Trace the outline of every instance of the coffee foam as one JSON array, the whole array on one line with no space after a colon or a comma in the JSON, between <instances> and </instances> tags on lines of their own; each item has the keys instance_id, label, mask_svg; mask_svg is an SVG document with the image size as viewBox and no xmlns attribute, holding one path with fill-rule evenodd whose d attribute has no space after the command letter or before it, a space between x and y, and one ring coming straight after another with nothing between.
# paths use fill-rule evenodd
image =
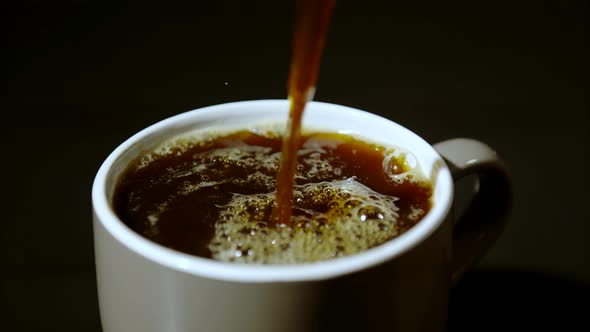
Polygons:
<instances>
[{"instance_id":1,"label":"coffee foam","mask_svg":"<svg viewBox=\"0 0 590 332\"><path fill-rule=\"evenodd\" d=\"M408 182L427 182L422 173L416 157L410 152L400 147L375 141L361 136L349 135L366 143L386 147L386 153L383 163L383 167L390 180L397 183ZM244 126L234 128L230 127L213 130L207 129L202 129L181 134L164 142L157 146L150 152L145 153L138 164L138 168L144 167L160 156L174 154L180 155L195 144L206 144L222 136L245 130ZM282 135L284 131L284 124L271 122L271 123L259 124L246 129L255 134L273 138ZM326 142L311 139L298 152L299 156L308 155L304 162L308 159L319 159L319 155L326 152L320 147ZM279 164L280 152L272 154L272 158L265 158L256 162L262 162L267 170L277 170ZM307 170L313 175L322 170L327 171L340 172L338 168L330 170L325 167L326 163L313 162L315 169ZM405 170L399 173L389 167L392 160L403 161ZM314 128L306 128L301 135L308 135L315 132L334 132L330 129ZM235 150L246 148L251 149L262 148L251 146L241 146ZM236 159L245 157L238 152L233 152Z\"/></svg>"},{"instance_id":2,"label":"coffee foam","mask_svg":"<svg viewBox=\"0 0 590 332\"><path fill-rule=\"evenodd\" d=\"M384 171L389 181L400 184L406 182L410 182L419 183L428 181L424 177L419 167L417 160L413 154L400 148L393 149L389 149L386 153L382 163ZM401 162L401 167L396 165Z\"/></svg>"},{"instance_id":3,"label":"coffee foam","mask_svg":"<svg viewBox=\"0 0 590 332\"><path fill-rule=\"evenodd\" d=\"M298 185L295 189L293 226L289 227L284 225L272 226L265 222L272 209L276 193L247 195L237 194L225 205L221 207L220 219L215 228L215 234L209 246L214 259L230 262L270 264L284 264L300 262L304 257L306 262L310 262L348 255L368 249L398 235L397 221L399 217L395 203L398 198L379 194L351 177L345 180ZM301 209L302 205L308 206L327 207L325 210Z\"/></svg>"}]
</instances>

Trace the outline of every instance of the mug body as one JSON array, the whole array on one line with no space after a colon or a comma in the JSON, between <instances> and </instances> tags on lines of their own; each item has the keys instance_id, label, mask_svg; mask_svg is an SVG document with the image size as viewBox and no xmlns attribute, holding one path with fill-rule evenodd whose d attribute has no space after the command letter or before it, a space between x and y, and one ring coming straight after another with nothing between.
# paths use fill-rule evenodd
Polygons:
<instances>
[{"instance_id":1,"label":"mug body","mask_svg":"<svg viewBox=\"0 0 590 332\"><path fill-rule=\"evenodd\" d=\"M175 137L203 131L209 132L285 126L289 108L287 100L260 100L219 105L191 111L162 121L138 133L119 146L106 160L96 176L92 192L95 248L99 303L104 332L133 331L180 331L324 331L329 328L344 331L369 331L388 330L411 331L443 331L446 323L450 274L452 222L449 216L453 195L453 182L447 166L432 147L414 133L391 121L373 114L343 106L314 102L307 105L303 120L303 128L349 134L369 142L398 147L411 152L415 164L433 184L432 208L420 222L405 233L388 242L358 254L315 263L291 265L249 265L224 263L185 254L163 247L136 234L117 218L111 204L114 189L121 174L136 157Z\"/></svg>"}]
</instances>

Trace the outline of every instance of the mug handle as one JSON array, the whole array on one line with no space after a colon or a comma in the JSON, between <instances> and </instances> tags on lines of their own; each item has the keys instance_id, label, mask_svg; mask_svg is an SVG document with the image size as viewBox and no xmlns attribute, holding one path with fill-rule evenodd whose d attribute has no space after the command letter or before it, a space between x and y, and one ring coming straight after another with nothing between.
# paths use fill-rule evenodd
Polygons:
<instances>
[{"instance_id":1,"label":"mug handle","mask_svg":"<svg viewBox=\"0 0 590 332\"><path fill-rule=\"evenodd\" d=\"M508 214L511 208L512 200L512 187L509 174L505 165L494 150L485 144L476 140L464 138L457 138L444 141L434 145L435 150L443 157L451 172L454 182L468 175L475 174L477 178L474 187L474 193L470 203L460 217L454 222L452 250L452 282L455 283L491 246L498 238L505 227Z\"/></svg>"}]
</instances>

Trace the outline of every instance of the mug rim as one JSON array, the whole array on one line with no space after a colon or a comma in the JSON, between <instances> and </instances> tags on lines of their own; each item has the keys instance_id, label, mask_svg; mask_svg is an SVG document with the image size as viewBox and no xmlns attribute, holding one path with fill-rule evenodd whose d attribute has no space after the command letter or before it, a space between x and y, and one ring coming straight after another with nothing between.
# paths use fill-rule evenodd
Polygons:
<instances>
[{"instance_id":1,"label":"mug rim","mask_svg":"<svg viewBox=\"0 0 590 332\"><path fill-rule=\"evenodd\" d=\"M369 112L337 104L312 101L314 107L339 108L376 121L386 121L388 126L402 131L404 138L408 136L435 154L441 161L436 180L436 186L443 186L445 191L428 212L418 223L399 236L382 244L355 254L316 262L308 263L265 265L222 262L188 254L165 247L138 234L123 223L114 212L108 199L107 184L114 166L122 155L141 140L153 134L164 130L184 121L190 121L197 113L201 115L205 112L218 112L222 108L251 107L256 104L273 104L284 107L288 101L283 99L265 99L225 103L195 109L164 119L141 130L126 140L110 153L97 172L92 188L92 203L95 223L99 223L114 239L134 253L168 268L194 275L220 280L239 282L292 282L330 279L373 267L402 255L424 241L439 228L446 218L451 208L453 193L453 184L451 174L446 164L432 146L415 133L391 120Z\"/></svg>"}]
</instances>

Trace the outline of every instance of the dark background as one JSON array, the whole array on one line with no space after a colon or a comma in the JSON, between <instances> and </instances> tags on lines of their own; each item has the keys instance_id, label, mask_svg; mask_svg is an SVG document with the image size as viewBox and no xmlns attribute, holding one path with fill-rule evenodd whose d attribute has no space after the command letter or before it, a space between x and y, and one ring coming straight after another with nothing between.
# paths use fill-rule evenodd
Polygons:
<instances>
[{"instance_id":1,"label":"dark background","mask_svg":"<svg viewBox=\"0 0 590 332\"><path fill-rule=\"evenodd\" d=\"M7 331L100 331L93 258L90 192L93 176L110 151L133 133L161 119L193 108L232 101L285 97L293 10L291 1L194 1L189 4L133 2L112 3L88 0L30 1L1 6L1 41L2 164L1 273L1 320ZM590 287L588 190L589 186L588 21L587 2L581 1L440 2L433 4L420 1L341 1L337 4L327 42L316 100L339 103L381 114L413 130L431 143L454 137L474 137L490 144L504 157L513 174L515 190L514 208L506 232L481 263L454 288L451 304L450 330L496 330L516 325L536 329L586 329Z\"/></svg>"}]
</instances>

